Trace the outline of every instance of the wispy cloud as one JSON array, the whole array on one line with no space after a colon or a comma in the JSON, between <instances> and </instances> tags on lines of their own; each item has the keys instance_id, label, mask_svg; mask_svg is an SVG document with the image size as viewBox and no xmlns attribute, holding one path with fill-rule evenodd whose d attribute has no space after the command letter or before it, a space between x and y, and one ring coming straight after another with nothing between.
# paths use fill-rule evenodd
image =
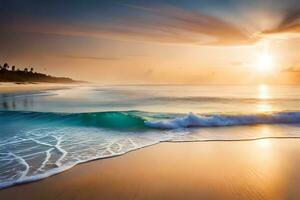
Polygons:
<instances>
[{"instance_id":1,"label":"wispy cloud","mask_svg":"<svg viewBox=\"0 0 300 200\"><path fill-rule=\"evenodd\" d=\"M114 61L127 60L131 60L137 58L141 58L145 59L146 58L150 58L149 56L141 54L127 54L129 55L117 56L119 57L113 56L93 56L75 55L63 55L58 57L62 57L70 59L90 60L101 61Z\"/></svg>"},{"instance_id":2,"label":"wispy cloud","mask_svg":"<svg viewBox=\"0 0 300 200\"><path fill-rule=\"evenodd\" d=\"M278 25L271 29L267 30L262 33L267 34L288 34L288 33L300 36L300 8L295 7L293 8L289 8L285 10L285 11L281 13L282 17L282 19Z\"/></svg>"},{"instance_id":3,"label":"wispy cloud","mask_svg":"<svg viewBox=\"0 0 300 200\"><path fill-rule=\"evenodd\" d=\"M283 69L282 72L291 73L300 73L300 68L298 67L288 67L290 68Z\"/></svg>"},{"instance_id":4,"label":"wispy cloud","mask_svg":"<svg viewBox=\"0 0 300 200\"><path fill-rule=\"evenodd\" d=\"M104 24L100 23L91 25L77 24L65 24L55 21L29 20L23 19L14 24L9 25L9 28L18 31L33 32L37 33L52 34L68 36L75 36L95 38L100 37L121 40L140 41L164 43L172 43L179 44L184 43L202 45L237 45L252 44L258 40L257 36L234 24L217 17L198 12L187 10L177 7L167 5L158 7L147 7L127 5L128 9L130 9L134 12L143 12L143 18L125 16Z\"/></svg>"},{"instance_id":5,"label":"wispy cloud","mask_svg":"<svg viewBox=\"0 0 300 200\"><path fill-rule=\"evenodd\" d=\"M23 16L15 19L10 24L6 24L7 28L19 31L48 34L78 37L97 38L104 38L127 41L151 42L177 44L214 45L212 46L225 45L233 46L246 45L251 45L270 35L291 33L300 37L300 8L287 3L286 8L281 10L275 15L281 18L278 23L270 28L262 27L258 30L249 29L247 21L235 20L235 23L225 17L220 17L198 11L173 6L168 4L147 6L143 5L135 5L121 4L130 15L122 14L112 17L104 22L100 19L91 23L78 23L80 22L66 23L42 19L29 19Z\"/></svg>"},{"instance_id":6,"label":"wispy cloud","mask_svg":"<svg viewBox=\"0 0 300 200\"><path fill-rule=\"evenodd\" d=\"M242 66L250 63L246 62L247 61L235 61L230 63L232 66Z\"/></svg>"},{"instance_id":7,"label":"wispy cloud","mask_svg":"<svg viewBox=\"0 0 300 200\"><path fill-rule=\"evenodd\" d=\"M65 55L63 56L64 58L77 59L93 60L106 61L115 61L124 59L125 58L117 57L101 57L85 56L69 55Z\"/></svg>"},{"instance_id":8,"label":"wispy cloud","mask_svg":"<svg viewBox=\"0 0 300 200\"><path fill-rule=\"evenodd\" d=\"M172 36L182 36L181 39L185 42L192 42L197 44L214 45L230 45L249 44L254 42L257 40L256 36L251 33L249 33L244 29L232 23L218 17L199 12L188 10L183 9L178 7L167 5L156 7L147 7L131 5L127 6L131 8L144 11L151 15L156 17L157 21L152 21L149 19L145 28L159 30L163 33L168 33ZM135 25L139 25L136 22Z\"/></svg>"}]
</instances>

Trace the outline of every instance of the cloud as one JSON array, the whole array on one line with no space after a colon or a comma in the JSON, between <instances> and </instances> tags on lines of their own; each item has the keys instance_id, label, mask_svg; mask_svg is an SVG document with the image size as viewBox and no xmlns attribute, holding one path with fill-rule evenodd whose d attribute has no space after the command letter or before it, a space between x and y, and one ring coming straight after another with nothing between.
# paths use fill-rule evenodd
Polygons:
<instances>
[{"instance_id":1,"label":"cloud","mask_svg":"<svg viewBox=\"0 0 300 200\"><path fill-rule=\"evenodd\" d=\"M242 66L248 64L248 62L242 61L236 61L229 63L233 66Z\"/></svg>"},{"instance_id":2,"label":"cloud","mask_svg":"<svg viewBox=\"0 0 300 200\"><path fill-rule=\"evenodd\" d=\"M107 61L114 61L121 60L124 58L114 57L101 57L85 56L81 56L69 55L65 55L62 57L73 59L81 59L92 60Z\"/></svg>"},{"instance_id":3,"label":"cloud","mask_svg":"<svg viewBox=\"0 0 300 200\"><path fill-rule=\"evenodd\" d=\"M218 17L176 7L168 5L157 7L151 7L135 6L129 5L130 8L141 10L151 14L157 18L157 20L153 22L149 20L147 24L146 28L153 28L160 31L165 33L167 32L173 36L184 36L180 39L186 40L186 42L192 41L192 42L197 44L214 45L232 45L249 44L253 43L258 40L253 34L248 32L239 26L233 24Z\"/></svg>"},{"instance_id":4,"label":"cloud","mask_svg":"<svg viewBox=\"0 0 300 200\"><path fill-rule=\"evenodd\" d=\"M202 45L243 45L255 43L259 38L255 35L234 24L217 17L198 12L187 10L177 7L167 5L154 7L131 6L127 5L128 9L132 9L132 12L142 12L142 17L135 17L123 16L105 23L101 23L89 25L76 23L70 24L64 24L57 21L50 21L22 18L24 19L14 20L15 23L8 25L10 29L18 31L69 36L74 36L94 38L106 38L120 40L166 43L180 44L184 43Z\"/></svg>"},{"instance_id":5,"label":"cloud","mask_svg":"<svg viewBox=\"0 0 300 200\"><path fill-rule=\"evenodd\" d=\"M62 57L70 59L76 59L87 60L104 61L114 61L127 60L131 60L135 58L150 58L149 56L141 54L130 54L126 55L118 57L112 56L113 57L107 56L100 56L102 57L95 56L91 56L73 55L65 55L59 57Z\"/></svg>"},{"instance_id":6,"label":"cloud","mask_svg":"<svg viewBox=\"0 0 300 200\"><path fill-rule=\"evenodd\" d=\"M267 34L284 34L288 36L289 33L291 37L292 36L300 36L300 8L294 7L296 8L292 8L286 9L282 14L281 12L282 18L282 19L278 25L271 29L267 30L266 30L262 33Z\"/></svg>"},{"instance_id":7,"label":"cloud","mask_svg":"<svg viewBox=\"0 0 300 200\"><path fill-rule=\"evenodd\" d=\"M154 5L150 6L122 4L126 11L125 13L110 16L109 20L100 20L92 23L88 22L85 23L76 21L71 23L65 23L55 20L50 20L30 18L22 16L13 18L12 22L6 23L9 29L17 31L78 37L97 38L103 38L126 41L151 42L161 43L178 44L210 45L215 46L230 46L251 45L267 37L275 36L279 35L283 38L300 37L300 8L297 4L287 3L279 11L271 10L273 16L278 16L281 20L274 19L276 24L271 26L258 28L250 31L250 22L241 18L238 24L228 20L228 17L218 17L203 12L186 9L166 4Z\"/></svg>"},{"instance_id":8,"label":"cloud","mask_svg":"<svg viewBox=\"0 0 300 200\"><path fill-rule=\"evenodd\" d=\"M290 67L288 68L287 68L283 70L282 71L282 72L291 73L300 73L300 68L298 67Z\"/></svg>"}]
</instances>

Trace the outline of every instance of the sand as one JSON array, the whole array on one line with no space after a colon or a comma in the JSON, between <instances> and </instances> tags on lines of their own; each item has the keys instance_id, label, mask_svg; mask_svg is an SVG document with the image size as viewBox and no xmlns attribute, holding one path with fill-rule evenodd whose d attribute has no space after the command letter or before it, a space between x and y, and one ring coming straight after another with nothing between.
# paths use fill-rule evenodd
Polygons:
<instances>
[{"instance_id":1,"label":"sand","mask_svg":"<svg viewBox=\"0 0 300 200\"><path fill-rule=\"evenodd\" d=\"M33 92L45 90L54 89L59 89L74 86L74 84L69 84L49 83L45 83L27 84L18 84L12 83L0 82L0 94L3 93L12 93L29 92Z\"/></svg>"},{"instance_id":2,"label":"sand","mask_svg":"<svg viewBox=\"0 0 300 200\"><path fill-rule=\"evenodd\" d=\"M0 195L0 200L21 199L41 200L52 199L60 200L64 199L77 200L123 200L136 199L165 200L172 199L191 200L196 199L211 200L209 199L232 200L238 199L247 200L258 200L262 199L275 200L300 200L300 139L265 139L263 140L235 142L196 142L174 143L163 143L131 152L118 157L94 161L79 165L67 171L40 181L21 185L1 190Z\"/></svg>"}]
</instances>

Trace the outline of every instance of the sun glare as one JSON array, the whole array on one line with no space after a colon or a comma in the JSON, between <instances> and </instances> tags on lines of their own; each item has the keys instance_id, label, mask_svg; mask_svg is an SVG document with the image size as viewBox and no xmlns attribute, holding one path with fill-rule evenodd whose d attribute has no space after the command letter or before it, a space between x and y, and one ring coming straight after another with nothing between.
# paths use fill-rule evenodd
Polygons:
<instances>
[{"instance_id":1,"label":"sun glare","mask_svg":"<svg viewBox=\"0 0 300 200\"><path fill-rule=\"evenodd\" d=\"M272 71L273 63L273 59L271 55L267 54L263 54L259 56L257 62L257 66L256 64L257 69L261 72L268 73L266 72L270 72Z\"/></svg>"},{"instance_id":2,"label":"sun glare","mask_svg":"<svg viewBox=\"0 0 300 200\"><path fill-rule=\"evenodd\" d=\"M268 99L270 98L269 89L268 85L262 84L258 86L258 95L260 99Z\"/></svg>"}]
</instances>

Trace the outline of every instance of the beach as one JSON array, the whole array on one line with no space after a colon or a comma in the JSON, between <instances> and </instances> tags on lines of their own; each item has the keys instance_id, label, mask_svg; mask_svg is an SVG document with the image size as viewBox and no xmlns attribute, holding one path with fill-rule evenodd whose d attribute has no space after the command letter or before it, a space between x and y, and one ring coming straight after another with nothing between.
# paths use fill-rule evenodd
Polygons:
<instances>
[{"instance_id":1,"label":"beach","mask_svg":"<svg viewBox=\"0 0 300 200\"><path fill-rule=\"evenodd\" d=\"M154 199L158 200L175 199L205 199L209 200L220 199L231 199L253 200L263 199L272 200L299 199L300 195L299 187L300 183L300 177L298 172L300 160L300 139L263 139L250 141L185 142L175 143L163 143L133 151L121 156L93 161L78 165L71 169L57 175L35 182L14 186L0 191L0 199L21 199L29 199L33 200L48 199L98 200L123 199Z\"/></svg>"},{"instance_id":2,"label":"beach","mask_svg":"<svg viewBox=\"0 0 300 200\"><path fill-rule=\"evenodd\" d=\"M31 92L35 92L53 89L58 89L70 87L75 85L69 84L51 83L25 83L19 84L8 82L0 82L0 93L16 93Z\"/></svg>"},{"instance_id":3,"label":"beach","mask_svg":"<svg viewBox=\"0 0 300 200\"><path fill-rule=\"evenodd\" d=\"M300 200L300 53L300 0L256 0L252 1L190 0L186 1L166 0L65 1L35 0L26 1L0 0L0 44L0 200Z\"/></svg>"},{"instance_id":4,"label":"beach","mask_svg":"<svg viewBox=\"0 0 300 200\"><path fill-rule=\"evenodd\" d=\"M217 87L202 86L78 86L49 84L23 85L3 84L0 97L1 103L0 128L0 199L9 200L29 199L36 200L44 199L107 200L121 199L190 200L198 199L215 200L298 200L300 196L300 177L298 172L300 160L300 114L297 110L300 98L299 87L270 87L263 90L248 86L236 86L234 91L225 97L220 91L231 91L232 86ZM264 99L257 98L261 94ZM185 92L178 93L179 89Z\"/></svg>"}]
</instances>

